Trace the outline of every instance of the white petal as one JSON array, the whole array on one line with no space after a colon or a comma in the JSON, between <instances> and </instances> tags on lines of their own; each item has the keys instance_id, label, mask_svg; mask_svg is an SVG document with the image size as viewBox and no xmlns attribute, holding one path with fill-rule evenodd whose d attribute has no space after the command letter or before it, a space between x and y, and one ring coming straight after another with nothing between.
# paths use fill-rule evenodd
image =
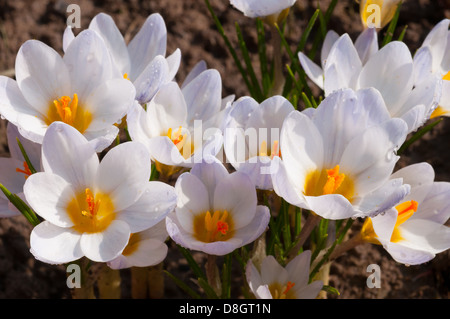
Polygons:
<instances>
[{"instance_id":1,"label":"white petal","mask_svg":"<svg viewBox=\"0 0 450 319\"><path fill-rule=\"evenodd\" d=\"M364 65L358 80L358 88L363 88L374 87L380 91L391 114L395 114L396 108L402 101L402 98L411 91L413 84L413 66L411 54L408 48L403 42L394 41L389 43L372 56L370 60Z\"/></svg>"},{"instance_id":2,"label":"white petal","mask_svg":"<svg viewBox=\"0 0 450 319\"><path fill-rule=\"evenodd\" d=\"M175 77L179 69L181 62L181 53L180 49L177 48L171 55L166 58L166 59L169 69L166 79L166 81L172 81Z\"/></svg>"},{"instance_id":3,"label":"white petal","mask_svg":"<svg viewBox=\"0 0 450 319\"><path fill-rule=\"evenodd\" d=\"M176 216L180 224L185 231L192 233L193 231L193 220L195 216L210 211L210 213L215 213L211 211L209 195L208 191L200 179L195 175L188 173L182 173L177 180L175 187L177 198Z\"/></svg>"},{"instance_id":4,"label":"white petal","mask_svg":"<svg viewBox=\"0 0 450 319\"><path fill-rule=\"evenodd\" d=\"M120 269L132 267L147 267L152 266L158 264L164 260L167 255L168 249L167 245L160 241L153 239L148 239L140 241L134 244L136 247L132 254L126 256L122 255L118 257L110 262L108 262L108 266L113 269Z\"/></svg>"},{"instance_id":5,"label":"white petal","mask_svg":"<svg viewBox=\"0 0 450 319\"><path fill-rule=\"evenodd\" d=\"M308 285L311 254L311 250L307 250L296 256L294 259L293 259L286 265L286 269L289 275L290 281L295 282L296 286L302 287Z\"/></svg>"},{"instance_id":6,"label":"white petal","mask_svg":"<svg viewBox=\"0 0 450 319\"><path fill-rule=\"evenodd\" d=\"M104 42L96 32L88 29L81 32L70 44L64 56L64 61L67 66L72 84L72 90L71 94L65 94L71 96L76 93L80 102L84 102L95 88L113 77L113 68L110 54Z\"/></svg>"},{"instance_id":7,"label":"white petal","mask_svg":"<svg viewBox=\"0 0 450 319\"><path fill-rule=\"evenodd\" d=\"M298 299L316 299L323 286L323 282L319 280L313 282L302 289L296 292L296 295ZM295 288L296 287L292 288L295 289Z\"/></svg>"},{"instance_id":8,"label":"white petal","mask_svg":"<svg viewBox=\"0 0 450 319\"><path fill-rule=\"evenodd\" d=\"M94 149L87 141L83 135L73 127L61 122L54 122L49 127L44 137L42 149L42 164L43 168L46 172L50 172L60 176L70 183L74 185L74 189L84 188L91 185L99 164L99 159Z\"/></svg>"},{"instance_id":9,"label":"white petal","mask_svg":"<svg viewBox=\"0 0 450 319\"><path fill-rule=\"evenodd\" d=\"M355 88L357 77L361 70L362 64L354 45L348 34L344 34L335 43L329 53L324 70L324 87L327 95L336 90L342 88ZM333 72L334 76L329 76L329 68L334 68Z\"/></svg>"},{"instance_id":10,"label":"white petal","mask_svg":"<svg viewBox=\"0 0 450 319\"><path fill-rule=\"evenodd\" d=\"M128 50L123 37L120 31L114 22L111 16L104 13L99 13L92 19L89 25L89 29L93 30L99 34L105 43L112 56L114 62L122 74L129 72L131 65L130 59L128 54Z\"/></svg>"},{"instance_id":11,"label":"white petal","mask_svg":"<svg viewBox=\"0 0 450 319\"><path fill-rule=\"evenodd\" d=\"M70 184L58 175L47 173L36 173L29 176L24 186L24 192L26 200L33 210L39 215L53 224L59 227L69 227L73 226L73 222L68 214L67 209L69 202L75 198L75 194Z\"/></svg>"},{"instance_id":12,"label":"white petal","mask_svg":"<svg viewBox=\"0 0 450 319\"><path fill-rule=\"evenodd\" d=\"M294 177L292 180L295 184L297 190L303 190L306 176L308 172L322 167L324 158L324 144L321 133L311 119L299 112L293 111L286 119L282 128L280 140L280 150L286 169L290 176Z\"/></svg>"},{"instance_id":13,"label":"white petal","mask_svg":"<svg viewBox=\"0 0 450 319\"><path fill-rule=\"evenodd\" d=\"M321 63L322 69L325 67L327 59L331 49L340 36L333 30L329 30L326 35L324 41L322 45L321 54Z\"/></svg>"},{"instance_id":14,"label":"white petal","mask_svg":"<svg viewBox=\"0 0 450 319\"><path fill-rule=\"evenodd\" d=\"M72 28L71 26L67 26L63 34L63 50L65 53L67 49L70 44L75 37L74 32L73 34Z\"/></svg>"},{"instance_id":15,"label":"white petal","mask_svg":"<svg viewBox=\"0 0 450 319\"><path fill-rule=\"evenodd\" d=\"M255 215L257 202L256 191L253 184L247 175L239 172L235 172L222 179L217 185L214 192L214 210L225 211L225 210L232 216L234 223L234 227L237 229L248 225Z\"/></svg>"},{"instance_id":16,"label":"white petal","mask_svg":"<svg viewBox=\"0 0 450 319\"><path fill-rule=\"evenodd\" d=\"M320 88L323 89L324 87L324 76L322 68L320 67L311 60L304 54L302 52L298 52L298 57L303 68L306 74L310 79L312 81Z\"/></svg>"},{"instance_id":17,"label":"white petal","mask_svg":"<svg viewBox=\"0 0 450 319\"><path fill-rule=\"evenodd\" d=\"M176 195L173 187L164 183L154 181L156 182L148 182L142 195L134 204L122 211L117 215L117 219L125 221L130 227L130 231L134 233L142 231L155 225L163 219L169 213L176 207Z\"/></svg>"},{"instance_id":18,"label":"white petal","mask_svg":"<svg viewBox=\"0 0 450 319\"><path fill-rule=\"evenodd\" d=\"M214 192L216 187L220 182L228 176L228 172L222 163L217 160L207 164L207 162L195 164L191 170L190 173L197 177L202 183L205 187L208 192L209 204L210 207L213 207Z\"/></svg>"},{"instance_id":19,"label":"white petal","mask_svg":"<svg viewBox=\"0 0 450 319\"><path fill-rule=\"evenodd\" d=\"M441 224L445 224L450 217L450 208L448 200L450 193L450 184L446 182L434 182L427 192L427 196L421 202L419 198L415 200L419 203L418 211L410 218L413 219L417 218L429 220Z\"/></svg>"},{"instance_id":20,"label":"white petal","mask_svg":"<svg viewBox=\"0 0 450 319\"><path fill-rule=\"evenodd\" d=\"M129 76L133 82L152 60L158 55L165 56L166 52L167 31L164 20L160 14L156 13L149 16L137 34L128 45L128 50L131 62L131 70Z\"/></svg>"},{"instance_id":21,"label":"white petal","mask_svg":"<svg viewBox=\"0 0 450 319\"><path fill-rule=\"evenodd\" d=\"M273 14L278 13L285 9L290 7L294 4L296 0L268 0L263 3L259 0L252 0L248 1L240 0L231 0L230 3L235 7L242 12L247 16L253 18L260 17L264 17Z\"/></svg>"},{"instance_id":22,"label":"white petal","mask_svg":"<svg viewBox=\"0 0 450 319\"><path fill-rule=\"evenodd\" d=\"M446 46L447 42L444 39L448 38L450 19L443 19L431 30L423 42L422 47L429 47L431 54L433 58L433 72L440 70L440 65L445 53Z\"/></svg>"},{"instance_id":23,"label":"white petal","mask_svg":"<svg viewBox=\"0 0 450 319\"><path fill-rule=\"evenodd\" d=\"M100 131L120 121L126 114L129 108L134 103L135 89L130 81L123 79L110 79L112 80L106 81L91 91L90 95L86 97L86 109L92 114L92 121L86 131Z\"/></svg>"},{"instance_id":24,"label":"white petal","mask_svg":"<svg viewBox=\"0 0 450 319\"><path fill-rule=\"evenodd\" d=\"M203 72L185 86L182 90L186 102L188 113L187 121L189 125L193 126L195 120L205 120L211 117L219 111L221 106L222 84L221 78L219 72L214 69L210 69Z\"/></svg>"},{"instance_id":25,"label":"white petal","mask_svg":"<svg viewBox=\"0 0 450 319\"><path fill-rule=\"evenodd\" d=\"M268 228L270 217L270 212L267 206L261 205L257 205L255 213L253 220L246 226L242 228L236 230L234 235L233 240L241 242L239 247L253 242L259 238Z\"/></svg>"},{"instance_id":26,"label":"white petal","mask_svg":"<svg viewBox=\"0 0 450 319\"><path fill-rule=\"evenodd\" d=\"M15 194L23 192L23 186L28 176L23 173L15 171L18 169L24 169L23 162L17 159L11 158L0 158L0 183L6 187L10 192ZM3 195L2 191L0 194Z\"/></svg>"},{"instance_id":27,"label":"white petal","mask_svg":"<svg viewBox=\"0 0 450 319\"><path fill-rule=\"evenodd\" d=\"M81 235L80 244L81 249L86 257L93 261L100 262L108 262L120 255L127 244L130 236L130 231L128 226L124 221L113 220L109 226L104 231L96 233L84 233Z\"/></svg>"},{"instance_id":28,"label":"white petal","mask_svg":"<svg viewBox=\"0 0 450 319\"><path fill-rule=\"evenodd\" d=\"M430 49L427 47L421 47L415 54L413 59L414 67L414 82L416 85L425 79L432 75L433 70L432 69L432 64L433 58Z\"/></svg>"},{"instance_id":29,"label":"white petal","mask_svg":"<svg viewBox=\"0 0 450 319\"><path fill-rule=\"evenodd\" d=\"M169 73L169 66L166 60L162 55L158 55L152 60L136 79L133 83L136 88L136 98L141 104L145 104L149 102L157 92L163 84L168 83Z\"/></svg>"},{"instance_id":30,"label":"white petal","mask_svg":"<svg viewBox=\"0 0 450 319\"><path fill-rule=\"evenodd\" d=\"M348 218L353 217L358 213L352 205L345 197L341 195L331 194L332 195L314 196L306 196L307 205L313 212L322 217L328 219L335 220L339 220Z\"/></svg>"},{"instance_id":31,"label":"white petal","mask_svg":"<svg viewBox=\"0 0 450 319\"><path fill-rule=\"evenodd\" d=\"M269 285L275 282L282 283L286 282L291 279L287 270L278 263L274 256L270 255L263 259L261 266L261 272L262 282Z\"/></svg>"},{"instance_id":32,"label":"white petal","mask_svg":"<svg viewBox=\"0 0 450 319\"><path fill-rule=\"evenodd\" d=\"M360 34L355 42L355 47L357 51L363 65L371 58L371 56L377 52L379 47L378 44L378 36L376 28L367 28Z\"/></svg>"},{"instance_id":33,"label":"white petal","mask_svg":"<svg viewBox=\"0 0 450 319\"><path fill-rule=\"evenodd\" d=\"M9 150L12 158L17 159L21 161L25 161L17 141L18 138L22 145L31 163L35 169L39 171L41 167L41 151L42 145L31 141L23 137L19 132L18 127L12 124L13 123L8 123L7 128L7 137Z\"/></svg>"},{"instance_id":34,"label":"white petal","mask_svg":"<svg viewBox=\"0 0 450 319\"><path fill-rule=\"evenodd\" d=\"M25 98L22 93L16 81L8 77L4 76L0 76L0 114L6 119L12 123L16 125L18 124L18 118L21 113L29 114L35 116L41 116L41 114L30 105Z\"/></svg>"},{"instance_id":35,"label":"white petal","mask_svg":"<svg viewBox=\"0 0 450 319\"><path fill-rule=\"evenodd\" d=\"M42 42L35 40L28 40L20 48L16 58L15 71L18 85L28 103L36 110L45 115L49 106L54 100L64 95L70 95L69 71L60 55L54 50Z\"/></svg>"},{"instance_id":36,"label":"white petal","mask_svg":"<svg viewBox=\"0 0 450 319\"><path fill-rule=\"evenodd\" d=\"M78 259L82 257L83 253L80 247L80 234L71 229L63 228L54 225L47 221L43 221L32 230L30 237L30 241L31 251L35 258L48 263L59 264L67 263Z\"/></svg>"},{"instance_id":37,"label":"white petal","mask_svg":"<svg viewBox=\"0 0 450 319\"><path fill-rule=\"evenodd\" d=\"M411 185L412 188L423 185L424 184L433 183L435 176L434 169L428 162L424 162L409 165L400 169L393 174L392 173L391 179L399 178L403 179L404 183Z\"/></svg>"},{"instance_id":38,"label":"white petal","mask_svg":"<svg viewBox=\"0 0 450 319\"><path fill-rule=\"evenodd\" d=\"M181 88L183 88L190 82L200 74L204 71L207 70L207 65L205 61L203 60L201 60L193 67L184 80L182 84Z\"/></svg>"},{"instance_id":39,"label":"white petal","mask_svg":"<svg viewBox=\"0 0 450 319\"><path fill-rule=\"evenodd\" d=\"M118 145L110 150L101 161L96 177L96 190L109 194L113 202L116 211L123 210L131 205L143 194L146 184L150 177L150 157L148 152L143 144L136 142L127 142Z\"/></svg>"}]
</instances>

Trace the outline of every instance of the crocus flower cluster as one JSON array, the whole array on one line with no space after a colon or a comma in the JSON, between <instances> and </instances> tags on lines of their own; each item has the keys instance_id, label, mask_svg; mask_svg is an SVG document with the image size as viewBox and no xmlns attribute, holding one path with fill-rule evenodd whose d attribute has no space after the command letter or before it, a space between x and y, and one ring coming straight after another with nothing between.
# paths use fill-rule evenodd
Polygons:
<instances>
[{"instance_id":1,"label":"crocus flower cluster","mask_svg":"<svg viewBox=\"0 0 450 319\"><path fill-rule=\"evenodd\" d=\"M252 96L223 96L221 74L201 60L180 83L175 79L183 58L179 48L166 57L167 31L162 15L151 14L128 45L111 16L101 13L94 17L87 28L76 35L69 26L62 35L64 55L38 40L24 42L17 55L14 79L0 75L0 113L8 122L8 146L12 157L0 159L0 183L20 200L23 205L16 205L12 197L0 193L0 217L18 216L25 204L39 217L30 235L30 250L36 259L51 264L66 264L85 258L115 269L155 266L162 263L167 256L171 242L185 250L202 252L208 256L221 257L244 251L240 258L249 293L258 298L316 298L326 283L316 276L310 276L312 269L315 245L295 250L298 241L304 244L311 231L308 220L285 250L255 249L269 237L281 247L279 220L289 225L282 232L290 231L293 210L315 220L362 220L358 241L382 245L396 262L410 265L427 262L450 247L450 230L445 224L450 216L450 183L434 180L434 170L428 163L418 163L398 170L399 148L431 118L450 114L450 35L448 18L437 24L414 55L402 41L392 41L380 48L377 29L367 25L367 7L381 3L382 29L393 16L398 1L360 1L365 28L354 43L349 35L329 31L323 41L319 66L303 52L298 53L298 60L307 76L323 91L323 100L315 107L306 108L279 94L259 100ZM262 18L271 23L282 23L296 1L231 1L231 5L250 18ZM218 277L208 265L207 277L214 290ZM126 130L126 140L118 134L122 128Z\"/></svg>"}]
</instances>

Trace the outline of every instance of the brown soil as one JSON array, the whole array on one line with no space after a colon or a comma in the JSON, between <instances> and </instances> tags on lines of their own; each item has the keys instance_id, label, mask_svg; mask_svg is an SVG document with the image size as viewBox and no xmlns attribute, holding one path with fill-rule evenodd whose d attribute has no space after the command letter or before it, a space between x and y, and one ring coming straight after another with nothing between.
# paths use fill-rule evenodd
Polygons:
<instances>
[{"instance_id":1,"label":"brown soil","mask_svg":"<svg viewBox=\"0 0 450 319\"><path fill-rule=\"evenodd\" d=\"M0 71L13 69L16 55L21 44L29 39L41 40L61 52L63 32L67 17L66 8L72 2L81 6L82 28L86 28L94 15L102 11L112 15L119 28L128 39L136 32L150 13L159 12L165 20L168 31L168 53L180 47L182 54L182 64L176 80L181 81L195 64L204 59L210 68L215 68L221 73L223 81L223 95L234 94L238 97L249 94L211 18L204 1L194 0L146 1L90 1L38 0L34 1L20 0L0 0ZM396 263L380 246L366 245L358 247L332 264L330 272L330 284L340 292L340 296L329 295L329 298L450 298L450 251L440 254L432 261L423 265L407 267ZM66 285L66 273L64 267L48 265L35 260L29 252L29 241L30 225L21 217L0 220L0 298L71 298ZM400 161L399 166L425 161L433 165L436 172L436 180L450 181L450 122L446 117L440 124L407 151ZM434 25L445 17L450 18L450 0L407 0L402 9L399 26L409 25L404 40L414 52ZM230 7L228 0L211 0L211 4L223 24L231 42L237 47L234 22L238 22L248 43L251 54L256 56L256 37L254 31L254 22ZM340 0L328 26L340 34L348 32L353 40L362 29L359 21L358 8L353 0ZM292 9L288 26L288 39L293 46L297 44L307 22L314 12L317 2L325 9L330 1L298 0L298 4ZM170 252L164 263L167 269L186 282L190 282L191 272L186 262L175 248L171 246ZM368 275L366 267L374 263L381 267L381 288L367 288L366 283ZM167 277L164 298L182 298L186 296ZM6 123L3 119L0 123L0 156L8 156L5 134ZM122 272L124 280L124 298L130 297L125 285L130 273L126 270ZM194 254L200 263L205 262L202 254ZM233 280L239 283L240 278L238 273ZM238 288L233 296L240 297Z\"/></svg>"}]
</instances>

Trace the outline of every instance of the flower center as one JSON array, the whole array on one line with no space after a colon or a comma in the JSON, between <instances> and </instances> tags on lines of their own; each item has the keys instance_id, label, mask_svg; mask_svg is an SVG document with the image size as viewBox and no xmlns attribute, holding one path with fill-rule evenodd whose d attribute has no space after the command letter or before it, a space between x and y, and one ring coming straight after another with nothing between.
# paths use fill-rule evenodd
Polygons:
<instances>
[{"instance_id":1,"label":"flower center","mask_svg":"<svg viewBox=\"0 0 450 319\"><path fill-rule=\"evenodd\" d=\"M289 281L288 281L286 285L282 286L278 283L277 282L270 285L269 284L269 289L274 300L275 299L296 299L296 298L294 294L291 290L295 285L296 284Z\"/></svg>"},{"instance_id":2,"label":"flower center","mask_svg":"<svg viewBox=\"0 0 450 319\"><path fill-rule=\"evenodd\" d=\"M194 148L193 144L188 142L187 133L183 134L182 133L182 126L180 126L177 131L174 132L172 128L169 128L166 135L174 144L177 148L181 155L186 159L190 157L193 153L193 148Z\"/></svg>"},{"instance_id":3,"label":"flower center","mask_svg":"<svg viewBox=\"0 0 450 319\"><path fill-rule=\"evenodd\" d=\"M194 218L194 235L197 240L208 243L219 241L225 241L232 237L233 233L233 221L231 217L225 209L223 212L215 211L213 215L208 211L205 213L199 215Z\"/></svg>"},{"instance_id":4,"label":"flower center","mask_svg":"<svg viewBox=\"0 0 450 319\"><path fill-rule=\"evenodd\" d=\"M114 219L115 217L114 206L110 198L107 194L99 193L93 194L89 188L87 188L83 191L78 193L69 203L66 208L69 215L74 224L74 229L81 233L93 233L100 232L107 228Z\"/></svg>"},{"instance_id":5,"label":"flower center","mask_svg":"<svg viewBox=\"0 0 450 319\"><path fill-rule=\"evenodd\" d=\"M30 170L28 165L26 161L24 161L23 164L23 169L19 168L16 168L16 172L23 173L26 180L32 173L31 170Z\"/></svg>"},{"instance_id":6,"label":"flower center","mask_svg":"<svg viewBox=\"0 0 450 319\"><path fill-rule=\"evenodd\" d=\"M334 168L330 169L314 170L307 174L305 182L305 189L304 194L307 196L317 196L333 194L340 194L347 198L351 202L354 196L354 182L350 176L339 172L340 168L338 164Z\"/></svg>"},{"instance_id":7,"label":"flower center","mask_svg":"<svg viewBox=\"0 0 450 319\"><path fill-rule=\"evenodd\" d=\"M82 133L87 129L92 120L92 114L81 107L78 100L77 94L74 94L73 99L68 96L63 96L56 100L51 103L46 116L45 121L47 126L56 121L61 121L76 128L76 129Z\"/></svg>"},{"instance_id":8,"label":"flower center","mask_svg":"<svg viewBox=\"0 0 450 319\"><path fill-rule=\"evenodd\" d=\"M395 207L398 213L396 223L392 234L390 240L392 242L398 242L403 239L400 231L399 226L409 219L418 209L418 203L412 199L411 201L407 201L400 204ZM367 218L365 221L361 230L361 234L364 241L369 242L375 244L379 244L381 243L377 240L377 236L373 228L373 224L371 218Z\"/></svg>"},{"instance_id":9,"label":"flower center","mask_svg":"<svg viewBox=\"0 0 450 319\"><path fill-rule=\"evenodd\" d=\"M268 156L272 159L276 156L280 157L281 155L279 147L279 143L276 139L276 141L274 141L271 149L269 153L268 154L267 146L267 142L265 141L262 142L260 147L259 156Z\"/></svg>"}]
</instances>

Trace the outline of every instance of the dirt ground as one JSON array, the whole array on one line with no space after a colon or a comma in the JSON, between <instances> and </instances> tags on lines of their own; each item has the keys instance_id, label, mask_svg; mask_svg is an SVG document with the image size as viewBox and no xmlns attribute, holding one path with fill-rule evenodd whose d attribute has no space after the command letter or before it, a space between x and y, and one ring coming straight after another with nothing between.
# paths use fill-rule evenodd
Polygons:
<instances>
[{"instance_id":1,"label":"dirt ground","mask_svg":"<svg viewBox=\"0 0 450 319\"><path fill-rule=\"evenodd\" d=\"M0 72L13 69L17 52L21 44L29 39L39 39L62 53L62 37L67 17L66 8L71 3L77 3L81 9L81 27L86 28L94 15L103 12L110 14L127 39L133 36L149 14L157 12L163 16L168 29L168 53L179 47L182 53L182 61L177 80L182 81L191 68L201 60L205 60L209 67L219 70L223 80L223 95L234 94L239 97L249 94L211 18L204 1L199 0L91 1L38 0L34 1L20 0L0 0ZM340 292L339 296L329 294L329 298L354 299L360 298L397 299L421 298L426 299L448 299L450 295L450 251L440 254L431 262L418 266L406 266L398 264L380 247L368 244L356 248L332 264L330 271L330 284ZM31 228L24 218L20 217L0 220L0 298L71 298L66 283L66 272L62 266L51 266L35 260L29 252L29 235ZM445 118L441 123L404 153L398 167L423 161L431 163L436 171L436 181L450 181L450 119ZM450 0L407 0L401 11L399 26L408 26L404 40L413 53L434 25L445 17L450 18ZM245 17L230 6L228 0L210 0L232 43L237 46L234 25L235 20L241 26L251 53L256 56L256 37L254 31L254 21ZM339 0L328 27L342 34L346 32L354 39L362 29L359 19L357 4L351 0ZM330 1L299 0L291 12L288 23L288 39L293 46L297 44L304 28L319 3L325 9ZM166 269L188 282L191 274L188 265L172 244L169 254L164 262ZM366 281L369 275L366 271L367 265L377 263L381 270L381 288L367 288ZM185 296L167 277L164 298L184 298ZM0 120L0 156L9 156L5 136L5 120ZM126 287L129 272L125 269L122 273L124 283L123 298L129 297ZM195 254L199 261L203 263L202 254ZM239 282L240 278L236 276L235 281ZM234 297L239 297L238 291Z\"/></svg>"}]
</instances>

